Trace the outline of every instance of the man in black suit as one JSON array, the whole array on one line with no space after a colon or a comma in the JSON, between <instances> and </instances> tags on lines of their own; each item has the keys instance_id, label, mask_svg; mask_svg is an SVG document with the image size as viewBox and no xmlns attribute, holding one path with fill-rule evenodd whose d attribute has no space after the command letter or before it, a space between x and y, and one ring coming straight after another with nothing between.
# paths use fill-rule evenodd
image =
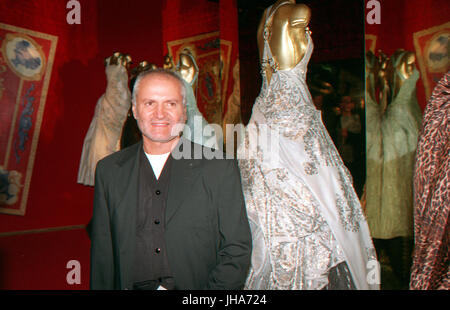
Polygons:
<instances>
[{"instance_id":1,"label":"man in black suit","mask_svg":"<svg viewBox=\"0 0 450 310\"><path fill-rule=\"evenodd\" d=\"M181 127L186 121L186 108L184 84L180 77L169 71L157 70L142 73L135 82L132 109L143 138L141 142L108 156L99 162L96 169L93 217L89 225L91 240L91 289L242 289L250 263L251 251L251 235L243 197L239 170L235 160L197 158L192 151L205 149L180 136ZM184 155L181 159L175 153Z\"/></svg>"}]
</instances>

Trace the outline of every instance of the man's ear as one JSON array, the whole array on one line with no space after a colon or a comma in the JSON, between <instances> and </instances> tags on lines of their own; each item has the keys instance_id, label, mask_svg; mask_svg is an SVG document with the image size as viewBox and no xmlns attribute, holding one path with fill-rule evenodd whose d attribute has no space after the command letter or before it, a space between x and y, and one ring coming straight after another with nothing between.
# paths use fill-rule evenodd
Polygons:
<instances>
[{"instance_id":1,"label":"man's ear","mask_svg":"<svg viewBox=\"0 0 450 310\"><path fill-rule=\"evenodd\" d=\"M187 121L187 105L185 105L184 108L184 123L188 122Z\"/></svg>"},{"instance_id":2,"label":"man's ear","mask_svg":"<svg viewBox=\"0 0 450 310\"><path fill-rule=\"evenodd\" d=\"M132 110L133 116L137 121L138 119L136 116L136 111L135 113L136 105L137 104L132 104Z\"/></svg>"}]
</instances>

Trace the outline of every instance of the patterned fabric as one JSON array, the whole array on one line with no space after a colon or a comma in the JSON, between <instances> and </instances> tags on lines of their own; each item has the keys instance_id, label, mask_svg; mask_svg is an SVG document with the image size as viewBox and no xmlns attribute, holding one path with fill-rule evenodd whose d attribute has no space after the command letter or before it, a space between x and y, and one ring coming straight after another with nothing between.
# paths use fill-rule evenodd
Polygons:
<instances>
[{"instance_id":1,"label":"patterned fabric","mask_svg":"<svg viewBox=\"0 0 450 310\"><path fill-rule=\"evenodd\" d=\"M307 29L308 46L304 58L291 70L276 70L276 64L269 59L262 61L275 69L269 85L263 70L263 86L253 108L251 120L245 130L243 143L237 148L244 193L253 240L252 264L245 289L326 289L339 282L339 276L348 289L355 287L359 289L379 288L378 284L367 280L367 262L376 260L375 252L359 202L352 186L351 178L321 120L321 112L316 110L306 84L306 69L314 47ZM348 265L348 269L340 268L338 273L336 267Z\"/></svg>"},{"instance_id":2,"label":"patterned fabric","mask_svg":"<svg viewBox=\"0 0 450 310\"><path fill-rule=\"evenodd\" d=\"M450 188L450 121L449 117L450 105L450 72L448 72L437 85L424 112L423 125L417 149L414 179L414 221L415 247L412 267L410 289L450 289L450 265L449 252L450 237L449 226L450 204L449 200Z\"/></svg>"}]
</instances>

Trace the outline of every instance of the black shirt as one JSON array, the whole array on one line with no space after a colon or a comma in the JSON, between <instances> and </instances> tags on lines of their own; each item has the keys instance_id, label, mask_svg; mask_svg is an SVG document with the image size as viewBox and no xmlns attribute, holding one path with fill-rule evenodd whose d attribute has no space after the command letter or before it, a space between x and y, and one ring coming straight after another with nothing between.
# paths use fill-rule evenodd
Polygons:
<instances>
[{"instance_id":1,"label":"black shirt","mask_svg":"<svg viewBox=\"0 0 450 310\"><path fill-rule=\"evenodd\" d=\"M172 156L169 155L159 178L157 180L150 163L142 148L139 158L139 172L137 218L136 236L137 240L136 244L134 272L135 278L134 289L155 289L161 285L168 289L173 289L173 280L170 272L164 236L165 226L165 211L168 194Z\"/></svg>"}]
</instances>

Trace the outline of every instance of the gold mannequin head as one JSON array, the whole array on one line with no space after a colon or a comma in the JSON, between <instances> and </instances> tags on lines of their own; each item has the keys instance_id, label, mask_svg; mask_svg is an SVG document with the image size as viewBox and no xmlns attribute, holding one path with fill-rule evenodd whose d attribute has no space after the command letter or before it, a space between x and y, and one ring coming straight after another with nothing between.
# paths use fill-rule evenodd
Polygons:
<instances>
[{"instance_id":1,"label":"gold mannequin head","mask_svg":"<svg viewBox=\"0 0 450 310\"><path fill-rule=\"evenodd\" d=\"M296 4L295 0L277 0L270 8L266 9L260 22L258 29L257 37L260 59L265 71L267 79L269 80L275 68L281 70L292 69L302 60L306 52L308 44L308 39L306 35L308 25L311 17L311 11L308 6L301 4ZM272 55L272 59L268 60L264 59L263 53L265 40L268 42ZM268 61L274 64L269 66L264 64Z\"/></svg>"},{"instance_id":2,"label":"gold mannequin head","mask_svg":"<svg viewBox=\"0 0 450 310\"><path fill-rule=\"evenodd\" d=\"M392 99L397 95L403 84L405 80L409 78L413 74L415 66L415 56L413 52L403 50L398 48L390 58L387 71L388 73L388 79L391 86L392 94Z\"/></svg>"},{"instance_id":3,"label":"gold mannequin head","mask_svg":"<svg viewBox=\"0 0 450 310\"><path fill-rule=\"evenodd\" d=\"M138 75L142 72L149 70L152 70L157 68L158 67L154 64L144 60L145 61L141 61L135 68L134 67L131 71L132 78L137 76Z\"/></svg>"},{"instance_id":4,"label":"gold mannequin head","mask_svg":"<svg viewBox=\"0 0 450 310\"><path fill-rule=\"evenodd\" d=\"M172 57L168 54L164 56L164 60L163 67L165 69L172 70L174 69L174 65Z\"/></svg>"},{"instance_id":5,"label":"gold mannequin head","mask_svg":"<svg viewBox=\"0 0 450 310\"><path fill-rule=\"evenodd\" d=\"M114 52L113 55L105 59L104 64L105 66L110 65L120 65L124 66L127 70L129 69L131 64L132 64L132 58L129 54L125 54L118 52Z\"/></svg>"},{"instance_id":6,"label":"gold mannequin head","mask_svg":"<svg viewBox=\"0 0 450 310\"><path fill-rule=\"evenodd\" d=\"M198 68L196 63L194 57L189 49L183 49L179 56L179 62L177 68L177 70L180 74L184 80L190 84L193 82L198 72Z\"/></svg>"}]
</instances>

